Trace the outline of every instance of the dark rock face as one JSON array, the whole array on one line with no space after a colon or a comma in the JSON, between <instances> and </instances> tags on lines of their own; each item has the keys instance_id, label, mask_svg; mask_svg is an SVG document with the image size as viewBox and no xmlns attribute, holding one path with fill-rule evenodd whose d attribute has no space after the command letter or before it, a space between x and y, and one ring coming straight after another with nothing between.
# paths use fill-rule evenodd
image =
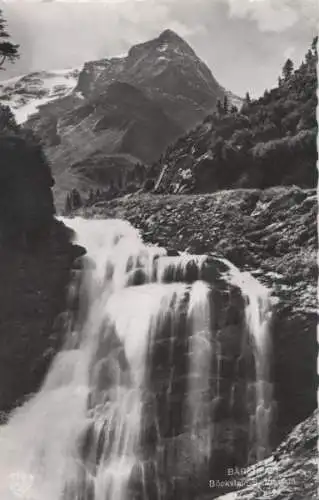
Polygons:
<instances>
[{"instance_id":1,"label":"dark rock face","mask_svg":"<svg viewBox=\"0 0 319 500\"><path fill-rule=\"evenodd\" d=\"M80 74L77 89L86 97L99 94L113 81L127 82L145 91L150 98L160 105L166 114L177 122L183 130L189 129L203 117L214 107L218 98L223 98L225 91L217 82L206 65L201 61L190 46L184 40L171 30L166 30L155 39L133 46L130 50L126 58L116 58L87 63Z\"/></svg>"},{"instance_id":2,"label":"dark rock face","mask_svg":"<svg viewBox=\"0 0 319 500\"><path fill-rule=\"evenodd\" d=\"M226 91L219 85L208 68L197 56L191 47L174 32L167 30L156 39L133 46L126 57L106 59L86 63L79 75L78 83L73 93L41 107L40 112L31 117L26 125L36 132L44 142L48 156L51 161L56 183L55 191L57 208L62 208L66 191L76 186L80 191L110 186L117 169L122 179L120 183L122 190L126 185L126 170L134 170L135 163L142 162L147 166L157 160L170 144L200 121L214 108L218 99L223 99ZM144 183L136 180L137 187L141 187Z\"/></svg>"},{"instance_id":3,"label":"dark rock face","mask_svg":"<svg viewBox=\"0 0 319 500\"><path fill-rule=\"evenodd\" d=\"M12 135L8 136L0 136L0 150L1 154L0 167L0 240L4 241L11 237L19 239L23 235L28 236L33 235L47 229L52 220L54 209L52 193L53 179L49 168L42 151L38 145L30 143L22 137Z\"/></svg>"},{"instance_id":4,"label":"dark rock face","mask_svg":"<svg viewBox=\"0 0 319 500\"><path fill-rule=\"evenodd\" d=\"M1 280L0 295L1 313L0 336L0 411L3 416L23 401L29 394L37 391L53 357L63 342L64 320L63 316L58 317L66 308L67 289L70 279L70 271L74 260L82 253L83 249L72 245L70 241L70 233L61 222L52 222L46 236L29 243L29 247L9 246L1 246L0 251L0 268Z\"/></svg>"},{"instance_id":5,"label":"dark rock face","mask_svg":"<svg viewBox=\"0 0 319 500\"><path fill-rule=\"evenodd\" d=\"M317 388L317 359L318 351L316 335L316 331L318 320L316 311L296 315L291 309L278 312L274 322L274 350L277 354L275 358L274 374L275 380L275 399L279 402L277 418L281 428L277 438L277 442L286 436L287 432L291 430L291 426L300 422L313 411L317 404L316 394Z\"/></svg>"},{"instance_id":6,"label":"dark rock face","mask_svg":"<svg viewBox=\"0 0 319 500\"><path fill-rule=\"evenodd\" d=\"M66 288L70 278L70 269L73 261L83 250L71 244L72 234L63 224L54 219L54 209L52 192L53 180L49 166L42 149L32 134L22 131L7 108L0 107L0 273L1 277L0 294L1 319L0 324L0 412L6 414L18 404L30 393L36 391L42 380L51 358L62 342L61 325L53 324L59 313L65 309Z\"/></svg>"}]
</instances>

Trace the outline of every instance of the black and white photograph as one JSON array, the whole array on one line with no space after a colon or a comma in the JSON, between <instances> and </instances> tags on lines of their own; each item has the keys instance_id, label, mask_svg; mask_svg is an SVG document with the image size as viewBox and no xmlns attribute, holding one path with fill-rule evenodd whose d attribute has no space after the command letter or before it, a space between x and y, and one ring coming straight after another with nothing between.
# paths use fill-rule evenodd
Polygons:
<instances>
[{"instance_id":1,"label":"black and white photograph","mask_svg":"<svg viewBox=\"0 0 319 500\"><path fill-rule=\"evenodd\" d=\"M311 0L0 0L0 500L315 500L319 498L317 385L318 259L317 193L318 131L318 47L319 3Z\"/></svg>"}]
</instances>

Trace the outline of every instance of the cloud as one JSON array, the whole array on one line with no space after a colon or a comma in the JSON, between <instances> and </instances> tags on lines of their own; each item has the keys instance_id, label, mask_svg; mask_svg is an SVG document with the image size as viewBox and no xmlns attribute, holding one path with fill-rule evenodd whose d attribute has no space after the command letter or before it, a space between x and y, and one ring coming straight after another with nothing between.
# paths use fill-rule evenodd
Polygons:
<instances>
[{"instance_id":1,"label":"cloud","mask_svg":"<svg viewBox=\"0 0 319 500\"><path fill-rule=\"evenodd\" d=\"M4 3L9 4L15 3L22 4L50 3L54 2L55 3L63 3L84 4L92 3L99 4L113 5L128 4L132 4L152 2L154 0L3 0Z\"/></svg>"},{"instance_id":2,"label":"cloud","mask_svg":"<svg viewBox=\"0 0 319 500\"><path fill-rule=\"evenodd\" d=\"M284 52L284 58L287 59L289 58L292 59L294 58L296 50L295 47L291 46L288 46L286 50Z\"/></svg>"},{"instance_id":3,"label":"cloud","mask_svg":"<svg viewBox=\"0 0 319 500\"><path fill-rule=\"evenodd\" d=\"M231 16L243 18L248 18L257 22L261 31L279 32L283 31L295 25L301 20L313 27L317 26L318 18L318 11L317 0L231 0L227 0L229 5Z\"/></svg>"}]
</instances>

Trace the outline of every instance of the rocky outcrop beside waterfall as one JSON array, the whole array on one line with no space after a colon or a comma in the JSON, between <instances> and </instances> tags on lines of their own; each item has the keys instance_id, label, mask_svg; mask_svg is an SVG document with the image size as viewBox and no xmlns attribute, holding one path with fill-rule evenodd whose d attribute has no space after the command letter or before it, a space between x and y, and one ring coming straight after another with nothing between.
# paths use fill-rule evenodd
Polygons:
<instances>
[{"instance_id":1,"label":"rocky outcrop beside waterfall","mask_svg":"<svg viewBox=\"0 0 319 500\"><path fill-rule=\"evenodd\" d=\"M273 332L275 359L275 397L279 403L277 419L278 429L275 441L279 442L296 424L306 418L316 406L316 295L317 273L316 250L317 246L316 227L317 205L315 190L304 190L296 188L273 188L265 191L251 190L223 191L208 195L168 196L133 195L99 204L86 211L87 215L124 218L140 229L146 241L197 254L215 252L228 258L240 268L252 271L260 280L270 287L279 299L276 309Z\"/></svg>"},{"instance_id":2,"label":"rocky outcrop beside waterfall","mask_svg":"<svg viewBox=\"0 0 319 500\"><path fill-rule=\"evenodd\" d=\"M0 412L8 412L30 393L35 391L41 382L49 362L62 340L59 326L53 327L56 316L65 308L66 288L70 278L70 268L80 249L72 246L70 231L54 219L54 209L52 191L53 181L48 163L42 149L32 134L25 133L16 123L9 108L0 106L0 306L1 310L0 333Z\"/></svg>"},{"instance_id":3,"label":"rocky outcrop beside waterfall","mask_svg":"<svg viewBox=\"0 0 319 500\"><path fill-rule=\"evenodd\" d=\"M219 497L217 500L273 500L284 499L305 500L316 500L318 493L317 475L318 471L318 410L307 419L296 427L274 452L269 458L253 466L242 470L231 470L228 482L236 482L240 488L238 492Z\"/></svg>"},{"instance_id":4,"label":"rocky outcrop beside waterfall","mask_svg":"<svg viewBox=\"0 0 319 500\"><path fill-rule=\"evenodd\" d=\"M17 244L18 240L39 237L52 222L54 211L53 198L51 189L54 183L48 163L41 147L31 132L27 133L18 126L9 108L0 105L0 246L12 240Z\"/></svg>"},{"instance_id":5,"label":"rocky outcrop beside waterfall","mask_svg":"<svg viewBox=\"0 0 319 500\"><path fill-rule=\"evenodd\" d=\"M7 413L38 389L53 357L63 341L63 317L59 314L65 311L68 285L70 280L70 271L74 261L84 250L71 244L69 232L61 222L53 222L46 229L46 235L40 239L28 241L28 245L1 245L0 250L0 273L1 277L0 296L1 312L0 335L0 415L3 420Z\"/></svg>"}]
</instances>

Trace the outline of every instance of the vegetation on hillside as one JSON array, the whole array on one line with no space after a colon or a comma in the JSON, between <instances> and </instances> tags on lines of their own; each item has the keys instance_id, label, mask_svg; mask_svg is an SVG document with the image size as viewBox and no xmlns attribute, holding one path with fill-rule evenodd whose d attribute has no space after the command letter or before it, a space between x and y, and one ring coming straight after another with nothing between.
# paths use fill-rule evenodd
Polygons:
<instances>
[{"instance_id":1,"label":"vegetation on hillside","mask_svg":"<svg viewBox=\"0 0 319 500\"><path fill-rule=\"evenodd\" d=\"M157 192L208 192L226 188L265 188L277 185L297 185L301 187L311 187L315 185L317 152L316 146L317 130L316 114L317 96L317 76L316 69L318 57L316 37L299 68L295 70L293 62L289 59L285 63L276 88L265 91L263 96L253 101L247 92L241 111L230 105L227 98L217 104L216 111L207 117L201 125L169 147L165 155L149 170L145 188Z\"/></svg>"},{"instance_id":2,"label":"vegetation on hillside","mask_svg":"<svg viewBox=\"0 0 319 500\"><path fill-rule=\"evenodd\" d=\"M68 215L74 211L84 207L90 207L95 204L101 202L115 198L119 195L118 191L110 185L110 189L106 190L98 189L90 189L88 194L86 196L82 194L75 188L68 192L66 196L64 205L63 214Z\"/></svg>"},{"instance_id":3,"label":"vegetation on hillside","mask_svg":"<svg viewBox=\"0 0 319 500\"><path fill-rule=\"evenodd\" d=\"M146 167L138 162L132 170L127 170L123 172L118 168L119 174L117 177L112 173L110 174L107 188L92 188L87 192L79 192L78 189L74 188L67 193L64 201L63 214L68 215L74 211L81 207L90 207L96 204L119 197L119 196L137 192L145 182L146 174ZM107 169L105 167L103 172L107 173Z\"/></svg>"}]
</instances>

